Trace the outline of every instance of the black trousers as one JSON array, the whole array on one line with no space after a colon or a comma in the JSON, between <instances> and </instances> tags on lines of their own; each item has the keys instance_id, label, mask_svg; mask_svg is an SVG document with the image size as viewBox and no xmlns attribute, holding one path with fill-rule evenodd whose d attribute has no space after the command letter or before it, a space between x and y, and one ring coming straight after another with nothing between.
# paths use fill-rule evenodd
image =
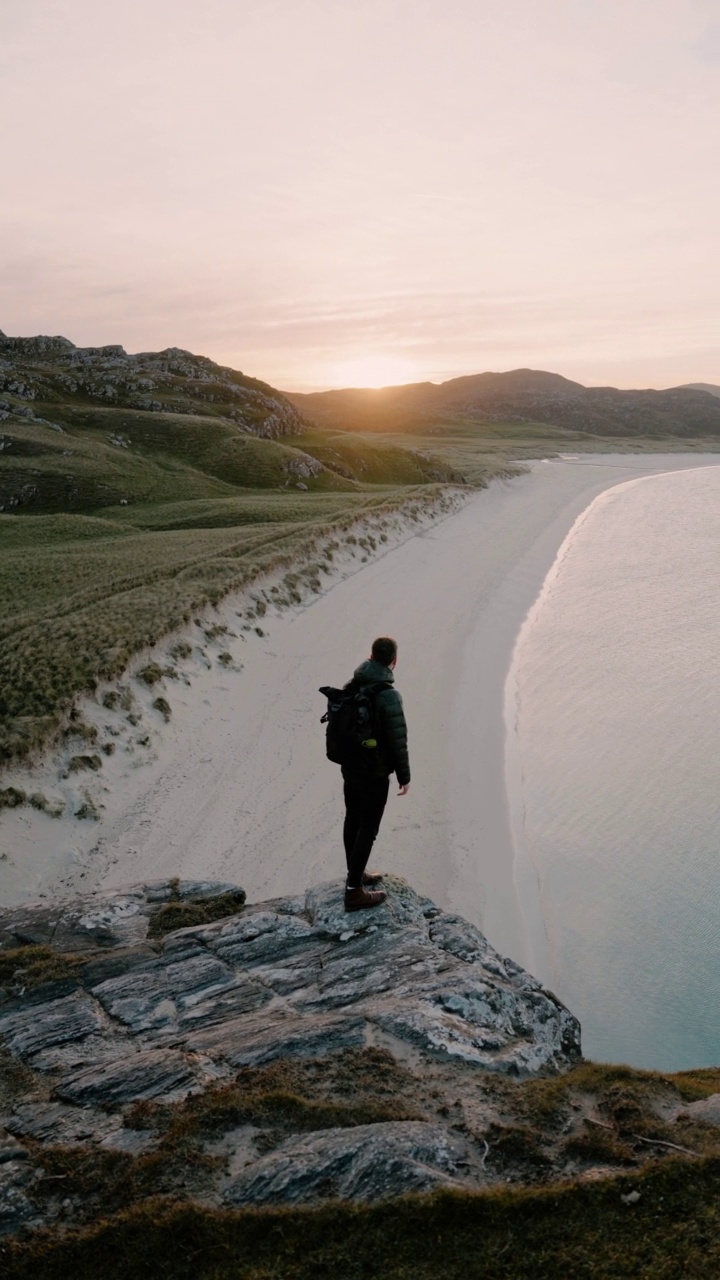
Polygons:
<instances>
[{"instance_id":1,"label":"black trousers","mask_svg":"<svg viewBox=\"0 0 720 1280\"><path fill-rule=\"evenodd\" d=\"M380 777L343 767L344 795L346 809L343 833L348 875L347 883L353 887L359 887L382 819L389 792L389 776Z\"/></svg>"}]
</instances>

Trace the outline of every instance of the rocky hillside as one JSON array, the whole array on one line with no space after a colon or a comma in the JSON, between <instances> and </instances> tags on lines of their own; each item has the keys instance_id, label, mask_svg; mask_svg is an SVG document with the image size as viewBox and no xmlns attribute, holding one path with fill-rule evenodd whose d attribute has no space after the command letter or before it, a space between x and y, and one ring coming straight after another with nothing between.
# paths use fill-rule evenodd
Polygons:
<instances>
[{"instance_id":1,"label":"rocky hillside","mask_svg":"<svg viewBox=\"0 0 720 1280\"><path fill-rule=\"evenodd\" d=\"M280 393L264 383L178 348L129 355L120 345L79 348L64 337L9 338L0 332L0 416L5 422L17 417L43 421L43 415L35 412L38 407L53 405L57 417L64 407L103 405L156 413L189 414L227 418L247 433L271 439L297 434L303 426L296 408Z\"/></svg>"},{"instance_id":2,"label":"rocky hillside","mask_svg":"<svg viewBox=\"0 0 720 1280\"><path fill-rule=\"evenodd\" d=\"M474 1073L521 1077L565 1070L580 1058L579 1024L557 999L517 965L497 955L479 931L393 880L387 905L370 914L346 915L340 882L319 886L302 897L244 906L244 892L228 885L162 882L69 902L0 911L0 1042L5 1052L0 1148L0 1223L4 1232L86 1217L89 1205L80 1197L56 1197L49 1182L59 1148L100 1157L120 1152L128 1165L163 1150L168 1124L190 1125L198 1151L205 1156L184 1194L221 1206L314 1203L329 1196L366 1201L439 1186L478 1187L496 1180L495 1158L487 1165L481 1106L467 1095L473 1125L458 1125L460 1101ZM445 1084L442 1104L422 1104L423 1079L436 1063L458 1067ZM336 1097L311 1085L317 1075L336 1079ZM301 1087L303 1097L283 1096L289 1087ZM166 1175L176 1190L179 1170ZM308 1062L332 1064L308 1071Z\"/></svg>"},{"instance_id":3,"label":"rocky hillside","mask_svg":"<svg viewBox=\"0 0 720 1280\"><path fill-rule=\"evenodd\" d=\"M580 1025L555 997L515 963L498 955L478 929L389 877L387 903L375 912L346 915L340 882L321 885L302 896L249 905L235 886L170 881L0 912L0 1229L0 1258L28 1264L5 1274L30 1275L40 1259L44 1275L95 1274L97 1233L131 1250L116 1275L142 1275L128 1240L128 1213L141 1215L141 1256L162 1237L163 1275L205 1275L168 1260L169 1235L184 1231L191 1211L196 1234L204 1214L216 1238L246 1221L238 1212L353 1202L370 1208L400 1194L437 1191L458 1197L562 1179L589 1183L661 1159L708 1157L720 1151L717 1073L688 1073L674 1078L580 1062ZM642 1199L631 1183L614 1191L618 1206ZM304 1229L286 1217L282 1249ZM90 1271L65 1255L89 1248ZM246 1275L290 1275L281 1265ZM387 1274L418 1275L391 1267L386 1246ZM247 1273L212 1269L213 1276Z\"/></svg>"},{"instance_id":4,"label":"rocky hillside","mask_svg":"<svg viewBox=\"0 0 720 1280\"><path fill-rule=\"evenodd\" d=\"M554 429L610 437L647 437L720 438L720 402L707 391L685 386L662 391L587 387L552 373L522 369L506 373L486 373L453 379L441 384L424 383L374 390L343 390L303 395L288 392L288 397L305 416L323 427L356 431L418 431L439 430L475 423L536 423Z\"/></svg>"},{"instance_id":5,"label":"rocky hillside","mask_svg":"<svg viewBox=\"0 0 720 1280\"><path fill-rule=\"evenodd\" d=\"M453 468L424 453L344 438L338 449L324 432L308 432L297 409L273 387L178 348L129 356L120 346L78 348L63 337L8 338L0 333L0 513L85 513L122 505L223 499L249 488L350 492L360 484L418 484L458 480Z\"/></svg>"}]
</instances>

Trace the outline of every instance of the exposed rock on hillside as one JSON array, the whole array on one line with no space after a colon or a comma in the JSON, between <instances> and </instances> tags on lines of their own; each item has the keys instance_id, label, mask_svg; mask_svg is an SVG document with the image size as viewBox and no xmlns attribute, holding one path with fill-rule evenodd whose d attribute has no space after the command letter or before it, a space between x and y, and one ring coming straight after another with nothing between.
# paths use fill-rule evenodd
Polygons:
<instances>
[{"instance_id":1,"label":"exposed rock on hillside","mask_svg":"<svg viewBox=\"0 0 720 1280\"><path fill-rule=\"evenodd\" d=\"M0 1235L30 1234L44 1224L56 1233L29 1241L40 1250L71 1228L120 1230L131 1206L155 1219L163 1195L172 1197L172 1210L211 1214L216 1225L253 1206L312 1205L327 1199L364 1202L437 1188L473 1191L507 1185L608 1177L652 1161L718 1154L720 1148L718 1072L690 1072L674 1077L579 1061L579 1024L531 975L497 954L477 929L388 877L388 903L372 913L344 914L339 883L322 885L300 897L243 906L244 893L232 886L170 881L0 913ZM642 1197L631 1185L627 1205Z\"/></svg>"},{"instance_id":2,"label":"exposed rock on hillside","mask_svg":"<svg viewBox=\"0 0 720 1280\"><path fill-rule=\"evenodd\" d=\"M262 382L178 348L130 355L119 345L79 348L63 337L8 338L0 332L0 421L17 415L38 423L46 419L33 413L32 404L77 401L155 412L222 415L253 435L272 438L293 435L302 429L299 413L282 394Z\"/></svg>"},{"instance_id":3,"label":"exposed rock on hillside","mask_svg":"<svg viewBox=\"0 0 720 1280\"><path fill-rule=\"evenodd\" d=\"M463 481L453 466L415 451L357 440L337 451L321 432L308 432L308 424L287 397L269 385L176 347L157 353L128 354L118 345L79 349L63 337L8 338L0 332L0 513L85 513L120 506L230 497L247 488L352 491L359 481L400 485Z\"/></svg>"},{"instance_id":4,"label":"exposed rock on hillside","mask_svg":"<svg viewBox=\"0 0 720 1280\"><path fill-rule=\"evenodd\" d=\"M13 1053L43 1070L63 1073L54 1086L63 1096L106 1104L108 1077L111 1101L117 1101L117 1072L127 1077L122 1102L168 1091L133 1079L133 1055L149 1052L160 1062L167 1048L193 1059L185 1074L188 1090L198 1075L198 1054L214 1078L218 1070L268 1061L280 1055L326 1052L340 1047L361 1046L387 1036L414 1048L443 1053L488 1069L518 1074L561 1068L579 1057L579 1025L561 1003L513 961L501 959L475 927L420 898L401 881L393 881L388 903L370 915L348 916L337 883L312 888L305 896L246 906L238 915L153 938L165 914L172 925L182 919L182 904L226 902L228 894L242 894L228 885L158 884L46 907L17 908L0 914L0 946L39 944L76 956L74 974L20 995L7 990L0 1011L0 1035ZM93 960L77 961L90 950Z\"/></svg>"},{"instance_id":5,"label":"exposed rock on hillside","mask_svg":"<svg viewBox=\"0 0 720 1280\"><path fill-rule=\"evenodd\" d=\"M56 1212L48 1203L39 1215L36 1192L46 1170L43 1152L60 1144L140 1154L157 1143L147 1106L209 1107L216 1119L225 1106L225 1120L211 1127L221 1162L210 1181L216 1203L232 1205L317 1199L331 1194L362 1199L441 1185L477 1185L485 1180L482 1142L410 1107L402 1092L409 1065L427 1061L516 1077L565 1069L580 1057L579 1024L557 999L517 965L500 957L476 928L421 898L401 881L388 880L389 902L371 914L346 915L338 883L322 885L299 897L241 907L243 893L231 886L174 882L140 886L70 902L20 908L0 913L0 1044L5 1055L5 1097L0 1099L0 1160L4 1160L0 1220L8 1231ZM360 1073L368 1055L385 1083L385 1100L348 1096L325 1115L316 1105L275 1103L262 1122L251 1104L258 1071L336 1060L344 1056ZM294 1128L281 1118L288 1106L306 1107Z\"/></svg>"}]
</instances>

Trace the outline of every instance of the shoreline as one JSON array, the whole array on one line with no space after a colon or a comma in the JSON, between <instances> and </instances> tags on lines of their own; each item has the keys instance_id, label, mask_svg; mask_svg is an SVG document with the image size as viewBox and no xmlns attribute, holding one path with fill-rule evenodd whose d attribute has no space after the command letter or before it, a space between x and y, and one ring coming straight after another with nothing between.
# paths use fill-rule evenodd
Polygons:
<instances>
[{"instance_id":1,"label":"shoreline","mask_svg":"<svg viewBox=\"0 0 720 1280\"><path fill-rule=\"evenodd\" d=\"M679 470L692 471L720 465L720 460L711 461L712 455L706 455L707 461L698 466L689 462L618 481L602 489L578 515L562 542L535 598L527 612L517 634L504 687L505 769L508 809L509 837L513 851L517 897L524 924L527 948L525 959L532 972L544 981L549 981L548 945L542 908L539 875L523 839L524 818L522 768L517 738L517 724L520 702L518 667L524 644L560 573L566 556L584 525L609 498L620 490L656 479Z\"/></svg>"},{"instance_id":2,"label":"shoreline","mask_svg":"<svg viewBox=\"0 0 720 1280\"><path fill-rule=\"evenodd\" d=\"M505 518L506 534L515 538L498 580L494 581L468 638L459 682L455 721L461 728L453 763L454 873L448 894L455 908L482 926L493 946L533 971L532 925L527 919L527 884L519 881L528 870L522 862L512 815L521 807L517 779L512 776L512 722L508 719L507 686L520 634L569 535L596 500L619 485L658 474L718 464L717 455L663 455L585 455L530 463L530 475L510 481L519 498L516 514L509 507ZM477 847L490 852L478 872Z\"/></svg>"},{"instance_id":3,"label":"shoreline","mask_svg":"<svg viewBox=\"0 0 720 1280\"><path fill-rule=\"evenodd\" d=\"M519 635L572 528L599 495L624 482L667 471L718 464L717 455L585 455L530 462L526 474L494 481L452 513L413 532L379 557L356 565L293 613L268 607L258 631L249 628L221 647L233 650L232 665L218 668L216 646L206 645L206 663L156 685L144 697L142 717L159 692L172 703L172 717L138 767L140 747L128 756L112 755L99 786L108 786L105 811L97 823L55 818L24 808L3 813L18 874L11 902L168 876L229 881L244 887L250 901L291 894L308 883L342 876L342 799L339 770L325 759L320 684L342 684L365 655L374 634L390 633L400 642L397 681L408 715L413 783L406 798L391 794L373 862L482 928L492 945L527 968L528 930L519 898L511 825L511 779L506 776L506 687ZM231 614L237 598L212 611L213 618ZM97 722L109 719L100 705ZM0 881L10 879L0 864Z\"/></svg>"}]
</instances>

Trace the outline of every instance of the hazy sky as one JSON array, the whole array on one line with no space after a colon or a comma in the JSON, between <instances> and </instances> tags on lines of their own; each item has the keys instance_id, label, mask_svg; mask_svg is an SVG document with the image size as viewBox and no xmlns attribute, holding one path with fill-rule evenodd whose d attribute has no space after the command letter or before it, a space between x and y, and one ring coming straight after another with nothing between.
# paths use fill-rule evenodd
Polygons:
<instances>
[{"instance_id":1,"label":"hazy sky","mask_svg":"<svg viewBox=\"0 0 720 1280\"><path fill-rule=\"evenodd\" d=\"M81 346L120 342L130 351L182 346L289 389L398 382L525 366L550 369L585 382L665 386L687 381L720 381L720 0L193 0L0 0L0 326L7 334L62 333Z\"/></svg>"}]
</instances>

